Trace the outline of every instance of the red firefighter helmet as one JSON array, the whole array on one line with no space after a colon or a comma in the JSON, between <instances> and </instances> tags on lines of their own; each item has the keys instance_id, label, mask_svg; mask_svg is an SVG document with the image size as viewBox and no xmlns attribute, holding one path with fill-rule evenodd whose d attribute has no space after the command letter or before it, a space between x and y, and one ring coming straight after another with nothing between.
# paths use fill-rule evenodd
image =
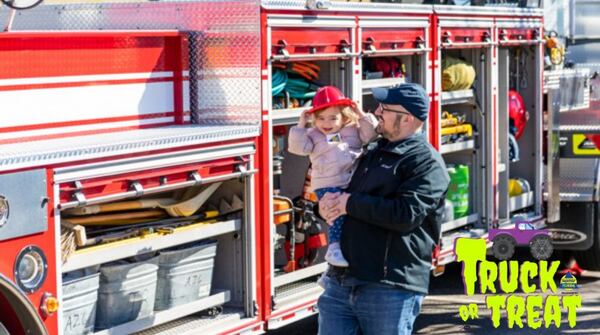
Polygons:
<instances>
[{"instance_id":1,"label":"red firefighter helmet","mask_svg":"<svg viewBox=\"0 0 600 335\"><path fill-rule=\"evenodd\" d=\"M508 97L508 102L509 116L511 124L514 128L514 136L518 139L522 135L529 117L529 116L525 108L525 104L523 99L521 95L517 92L513 90L509 90Z\"/></svg>"},{"instance_id":2,"label":"red firefighter helmet","mask_svg":"<svg viewBox=\"0 0 600 335\"><path fill-rule=\"evenodd\" d=\"M319 88L312 100L313 107L306 112L313 113L331 106L349 106L356 107L355 102L350 99L345 97L341 91L337 88L333 86L326 86Z\"/></svg>"}]
</instances>

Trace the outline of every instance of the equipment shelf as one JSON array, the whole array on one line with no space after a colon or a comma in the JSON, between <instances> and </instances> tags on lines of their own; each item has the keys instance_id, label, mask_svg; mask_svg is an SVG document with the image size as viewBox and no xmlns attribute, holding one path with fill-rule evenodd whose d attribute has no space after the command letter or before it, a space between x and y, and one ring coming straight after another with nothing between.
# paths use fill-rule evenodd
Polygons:
<instances>
[{"instance_id":1,"label":"equipment shelf","mask_svg":"<svg viewBox=\"0 0 600 335\"><path fill-rule=\"evenodd\" d=\"M509 200L510 212L512 212L525 208L532 206L534 203L534 191L524 192L523 194L510 197Z\"/></svg>"},{"instance_id":2,"label":"equipment shelf","mask_svg":"<svg viewBox=\"0 0 600 335\"><path fill-rule=\"evenodd\" d=\"M69 257L68 261L62 266L62 271L67 272L105 263L112 261L142 254L163 249L174 246L204 239L241 230L241 220L229 220L227 221L212 223L206 223L200 222L184 227L176 228L172 234L164 235L157 233L150 234L143 237L138 237L92 247L79 250Z\"/></svg>"},{"instance_id":3,"label":"equipment shelf","mask_svg":"<svg viewBox=\"0 0 600 335\"><path fill-rule=\"evenodd\" d=\"M272 123L274 126L281 125L292 125L297 123L300 116L302 112L311 108L309 107L304 107L302 108L297 108L281 109L273 110L271 116Z\"/></svg>"},{"instance_id":4,"label":"equipment shelf","mask_svg":"<svg viewBox=\"0 0 600 335\"><path fill-rule=\"evenodd\" d=\"M471 88L467 90L463 90L444 92L441 93L441 105L462 104L474 104L475 98L474 92Z\"/></svg>"},{"instance_id":5,"label":"equipment shelf","mask_svg":"<svg viewBox=\"0 0 600 335\"><path fill-rule=\"evenodd\" d=\"M361 84L362 88L362 94L365 95L372 94L370 89L380 87L390 87L405 83L405 78L382 78L380 79L376 79L362 80Z\"/></svg>"},{"instance_id":6,"label":"equipment shelf","mask_svg":"<svg viewBox=\"0 0 600 335\"><path fill-rule=\"evenodd\" d=\"M474 144L474 140L468 140L466 141L453 143L449 144L445 144L441 145L440 149L440 153L445 154L462 151L467 150L474 149L475 145Z\"/></svg>"}]
</instances>

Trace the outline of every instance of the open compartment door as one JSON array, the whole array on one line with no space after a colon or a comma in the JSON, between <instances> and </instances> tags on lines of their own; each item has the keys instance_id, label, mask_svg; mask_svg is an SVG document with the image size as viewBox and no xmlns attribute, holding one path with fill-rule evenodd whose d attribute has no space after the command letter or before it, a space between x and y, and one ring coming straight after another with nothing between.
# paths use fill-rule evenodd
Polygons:
<instances>
[{"instance_id":1,"label":"open compartment door","mask_svg":"<svg viewBox=\"0 0 600 335\"><path fill-rule=\"evenodd\" d=\"M561 96L559 91L559 87L549 87L546 98L546 126L547 130L546 137L546 170L545 191L547 195L546 202L546 219L549 224L560 221L560 167L559 163L560 145L559 117Z\"/></svg>"}]
</instances>

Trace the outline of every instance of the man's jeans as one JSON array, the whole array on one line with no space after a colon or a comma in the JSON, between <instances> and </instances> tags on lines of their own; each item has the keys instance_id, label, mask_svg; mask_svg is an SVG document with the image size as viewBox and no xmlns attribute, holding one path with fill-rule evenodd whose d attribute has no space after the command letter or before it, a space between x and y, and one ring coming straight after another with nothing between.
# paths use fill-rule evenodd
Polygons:
<instances>
[{"instance_id":1,"label":"man's jeans","mask_svg":"<svg viewBox=\"0 0 600 335\"><path fill-rule=\"evenodd\" d=\"M353 286L342 286L336 277L327 277L325 281L326 289L318 300L319 320L319 335L351 335L355 334L374 335L398 335L411 334L414 321L418 315L424 295L382 284L369 284Z\"/></svg>"}]
</instances>

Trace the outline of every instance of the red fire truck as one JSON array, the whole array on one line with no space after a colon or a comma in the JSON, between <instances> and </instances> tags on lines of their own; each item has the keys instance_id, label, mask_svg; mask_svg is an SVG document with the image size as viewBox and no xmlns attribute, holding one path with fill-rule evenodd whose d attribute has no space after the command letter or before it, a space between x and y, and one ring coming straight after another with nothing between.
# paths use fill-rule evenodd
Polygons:
<instances>
[{"instance_id":1,"label":"red fire truck","mask_svg":"<svg viewBox=\"0 0 600 335\"><path fill-rule=\"evenodd\" d=\"M0 244L4 253L0 265L0 334L257 334L286 325L318 312L316 302L321 290L315 281L326 268L323 258L327 227L314 212L314 198L306 191L308 159L286 153L286 135L319 86L334 84L368 111L376 106L369 89L416 81L426 88L433 104L425 132L457 176L456 197L446 217L432 267L437 273L454 260L453 245L457 237L487 237L488 228L509 228L517 217L540 227L553 225L558 219L558 140L553 119L560 109L560 96L544 79L543 11L536 9L287 0L244 0L40 5L20 12L1 7L0 20L7 28L0 35L0 100L4 109L0 116ZM511 139L509 89L518 93L529 116L519 139ZM475 73L468 86L460 89L446 89L449 58ZM584 137L595 132L595 128L580 132ZM588 226L598 225L594 215Z\"/></svg>"}]
</instances>

